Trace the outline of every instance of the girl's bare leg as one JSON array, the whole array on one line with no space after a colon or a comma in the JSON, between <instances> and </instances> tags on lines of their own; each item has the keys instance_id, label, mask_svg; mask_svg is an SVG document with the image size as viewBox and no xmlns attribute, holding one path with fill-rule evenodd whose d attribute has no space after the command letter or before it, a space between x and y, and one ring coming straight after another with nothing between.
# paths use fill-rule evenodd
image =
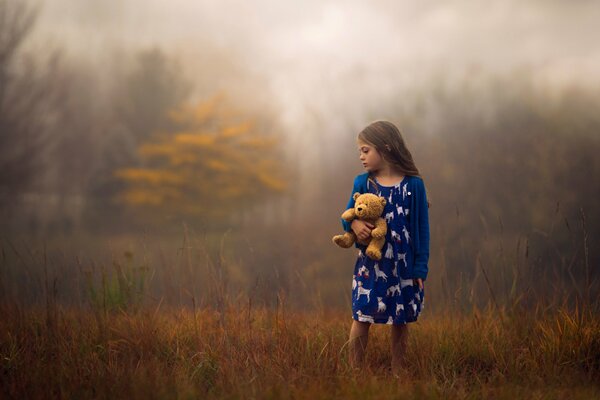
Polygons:
<instances>
[{"instance_id":1,"label":"girl's bare leg","mask_svg":"<svg viewBox=\"0 0 600 400\"><path fill-rule=\"evenodd\" d=\"M407 345L408 333L408 324L402 324L400 325L392 325L391 338L392 362L392 371L397 374L404 363Z\"/></svg>"},{"instance_id":2,"label":"girl's bare leg","mask_svg":"<svg viewBox=\"0 0 600 400\"><path fill-rule=\"evenodd\" d=\"M364 361L364 357L367 345L368 339L369 328L371 324L366 322L362 322L354 320L351 328L349 340L350 363L353 368L360 368Z\"/></svg>"}]
</instances>

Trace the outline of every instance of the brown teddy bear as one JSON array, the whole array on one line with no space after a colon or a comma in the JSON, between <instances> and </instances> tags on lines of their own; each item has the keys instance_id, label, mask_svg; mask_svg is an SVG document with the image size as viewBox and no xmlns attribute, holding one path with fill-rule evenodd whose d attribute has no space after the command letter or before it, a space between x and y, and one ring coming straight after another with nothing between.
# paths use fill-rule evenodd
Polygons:
<instances>
[{"instance_id":1,"label":"brown teddy bear","mask_svg":"<svg viewBox=\"0 0 600 400\"><path fill-rule=\"evenodd\" d=\"M333 237L333 242L343 248L349 248L356 242L367 246L366 255L375 260L380 260L382 255L381 250L384 246L387 229L386 221L381 217L386 203L386 199L371 193L360 194L358 192L353 195L355 202L355 207L347 210L342 214L341 218L349 222L356 218L366 222L372 223L376 226L371 232L371 237L364 241L358 240L354 232L350 231Z\"/></svg>"}]
</instances>

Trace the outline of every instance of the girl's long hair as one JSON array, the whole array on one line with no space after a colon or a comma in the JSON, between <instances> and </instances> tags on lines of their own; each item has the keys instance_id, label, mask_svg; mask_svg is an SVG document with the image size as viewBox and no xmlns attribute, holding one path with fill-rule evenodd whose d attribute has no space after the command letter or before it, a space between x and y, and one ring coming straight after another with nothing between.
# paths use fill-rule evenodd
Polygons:
<instances>
[{"instance_id":1,"label":"girl's long hair","mask_svg":"<svg viewBox=\"0 0 600 400\"><path fill-rule=\"evenodd\" d=\"M385 161L393 165L395 169L405 175L416 176L422 177L414 162L412 155L406 145L399 129L390 121L379 120L371 123L360 132L358 136L358 140L372 145L381 154ZM375 181L369 175L369 181L377 188ZM430 206L428 201L428 207Z\"/></svg>"}]
</instances>

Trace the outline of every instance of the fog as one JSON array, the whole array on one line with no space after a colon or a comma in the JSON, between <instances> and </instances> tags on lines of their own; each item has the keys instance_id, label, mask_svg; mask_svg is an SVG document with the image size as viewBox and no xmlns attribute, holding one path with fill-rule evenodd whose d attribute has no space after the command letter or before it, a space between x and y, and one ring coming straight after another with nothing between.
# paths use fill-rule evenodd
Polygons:
<instances>
[{"instance_id":1,"label":"fog","mask_svg":"<svg viewBox=\"0 0 600 400\"><path fill-rule=\"evenodd\" d=\"M600 7L594 1L508 1L489 3L467 1L437 2L385 1L305 1L301 2L267 1L169 1L125 0L118 2L67 0L44 1L34 37L40 47L56 46L64 49L70 57L84 59L101 66L115 61L110 57L116 52L130 52L142 47L157 46L178 57L200 86L204 74L192 75L205 64L222 63L219 67L221 73L210 77L232 92L248 90L267 94L280 108L287 132L302 140L355 133L339 127L334 113L342 111L356 119L355 124L364 124L365 110L375 103L384 102L397 92L440 76L449 81L482 71L503 74L521 68L532 70L537 80L557 85L576 83L598 85L600 78L600 45L597 40ZM319 129L309 123L315 112L326 119L326 127Z\"/></svg>"},{"instance_id":2,"label":"fog","mask_svg":"<svg viewBox=\"0 0 600 400\"><path fill-rule=\"evenodd\" d=\"M265 301L274 299L270 283L289 291L309 291L303 281L317 277L324 289L323 298L339 305L347 288L348 268L355 254L332 246L330 237L340 231L339 216L346 204L354 175L361 172L354 141L359 130L375 119L389 119L399 125L427 186L431 207L431 263L434 273L430 285L441 297L467 286L485 296L480 262L487 263L496 293L508 293L513 278L505 275L505 265L523 265L531 247L539 256L522 275L552 272L570 291L584 275L594 291L600 286L588 267L600 259L598 249L587 245L598 238L600 179L600 121L596 113L600 104L600 5L592 1L415 2L409 1L262 1L37 0L37 16L23 44L9 61L1 60L0 90L1 164L0 197L7 238L53 240L52 248L77 252L93 244L99 250L89 260L101 260L104 239L115 240L119 249L132 237L138 239L150 231L168 238L172 250L181 240L183 220L194 230L213 233L209 248L233 228L231 275L232 287L248 289L257 274L265 279ZM281 152L268 159L253 151L246 165L266 165L259 173L264 182L249 205L207 206L199 219L186 214L187 206L201 204L206 191L185 187L188 204L167 201L155 209L113 203L113 198L136 179L132 170L158 162L141 158L140 149L156 140L155 132L180 132L167 113L183 104L204 104L210 129L238 113L281 141ZM268 174L281 171L288 187L281 196L270 196L282 182ZM222 114L210 107L220 93L228 98ZM538 281L537 297L550 294L549 277ZM168 262L155 267L168 276L174 267ZM179 271L182 288L195 277ZM115 179L116 170L132 178L129 183ZM147 197L169 195L154 189L144 192ZM158 295L166 291L159 280L152 289ZM0 0L6 9L21 3ZM214 168L226 169L230 166L212 162ZM129 200L145 197L131 191ZM196 170L199 178L211 170ZM67 262L56 271L74 267ZM567 182L567 190L556 183Z\"/></svg>"},{"instance_id":3,"label":"fog","mask_svg":"<svg viewBox=\"0 0 600 400\"><path fill-rule=\"evenodd\" d=\"M295 2L274 0L246 1L126 0L118 2L67 0L42 1L41 14L34 38L40 47L55 46L64 49L70 57L84 59L95 65L110 70L116 53L129 53L140 48L156 46L177 57L197 88L225 89L235 97L254 103L256 97L276 105L298 162L305 168L319 163L322 153L309 151L316 141L327 147L325 153L334 148L339 136L352 135L378 113L377 104L396 100L394 96L437 79L450 85L457 80L479 73L504 74L522 70L530 71L537 81L553 86L575 84L600 85L600 45L597 40L600 8L594 1L509 1L486 3L463 0L447 2L377 1L312 1ZM206 69L215 73L203 74Z\"/></svg>"}]
</instances>

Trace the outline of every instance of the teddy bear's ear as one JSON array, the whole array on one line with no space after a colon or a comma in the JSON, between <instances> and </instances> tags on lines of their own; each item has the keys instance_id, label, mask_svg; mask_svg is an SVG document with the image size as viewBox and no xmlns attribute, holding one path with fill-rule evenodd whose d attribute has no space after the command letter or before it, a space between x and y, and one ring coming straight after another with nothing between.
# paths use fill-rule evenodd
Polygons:
<instances>
[{"instance_id":1,"label":"teddy bear's ear","mask_svg":"<svg viewBox=\"0 0 600 400\"><path fill-rule=\"evenodd\" d=\"M385 206L387 203L386 199L384 197L380 197L380 200L382 207L386 207Z\"/></svg>"},{"instance_id":2,"label":"teddy bear's ear","mask_svg":"<svg viewBox=\"0 0 600 400\"><path fill-rule=\"evenodd\" d=\"M356 200L360 195L359 191L358 193L357 191L355 194L354 192L353 199L355 200L356 202Z\"/></svg>"}]
</instances>

